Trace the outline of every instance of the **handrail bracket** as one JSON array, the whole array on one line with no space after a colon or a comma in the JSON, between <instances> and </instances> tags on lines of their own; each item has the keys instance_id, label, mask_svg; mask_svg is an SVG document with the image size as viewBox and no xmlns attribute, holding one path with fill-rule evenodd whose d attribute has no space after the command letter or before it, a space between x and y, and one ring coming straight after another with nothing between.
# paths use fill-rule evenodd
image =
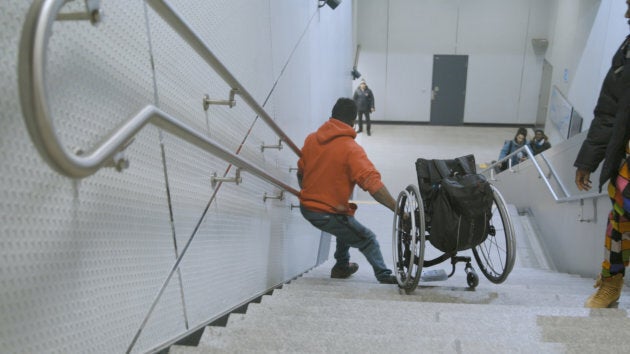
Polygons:
<instances>
[{"instance_id":1,"label":"handrail bracket","mask_svg":"<svg viewBox=\"0 0 630 354\"><path fill-rule=\"evenodd\" d=\"M100 9L100 0L85 0L86 10L85 12L58 13L56 17L56 21L80 21L89 20L92 25L95 25L101 22L103 15Z\"/></svg>"},{"instance_id":2,"label":"handrail bracket","mask_svg":"<svg viewBox=\"0 0 630 354\"><path fill-rule=\"evenodd\" d=\"M266 202L267 199L272 199L281 200L281 202L284 198L284 191L280 191L280 192L278 195L274 196L268 196L266 191L264 194L263 197L263 202Z\"/></svg>"},{"instance_id":3,"label":"handrail bracket","mask_svg":"<svg viewBox=\"0 0 630 354\"><path fill-rule=\"evenodd\" d=\"M237 185L241 183L242 182L242 178L240 174L240 169L236 168L236 172L234 177L218 177L217 173L215 171L212 175L211 178L211 182L212 188L215 188L217 183L220 182L227 182L234 183Z\"/></svg>"},{"instance_id":4,"label":"handrail bracket","mask_svg":"<svg viewBox=\"0 0 630 354\"><path fill-rule=\"evenodd\" d=\"M129 160L125 154L125 150L135 141L135 137L133 137L126 142L116 151L115 151L110 159L105 161L101 166L109 168L114 168L116 171L121 172L126 169L129 168L130 164ZM84 156L85 152L82 148L75 148L74 151L77 156Z\"/></svg>"},{"instance_id":5,"label":"handrail bracket","mask_svg":"<svg viewBox=\"0 0 630 354\"><path fill-rule=\"evenodd\" d=\"M283 146L282 145L282 139L280 139L277 145L265 145L264 142L261 146L261 152L264 152L265 149L275 149L282 150Z\"/></svg>"},{"instance_id":6,"label":"handrail bracket","mask_svg":"<svg viewBox=\"0 0 630 354\"><path fill-rule=\"evenodd\" d=\"M211 100L208 94L204 95L203 100L203 105L204 111L207 111L210 105L226 105L230 108L234 107L236 105L235 96L238 92L238 89L234 88L233 87L230 91L228 100Z\"/></svg>"},{"instance_id":7,"label":"handrail bracket","mask_svg":"<svg viewBox=\"0 0 630 354\"><path fill-rule=\"evenodd\" d=\"M580 199L580 213L578 219L579 222L584 222L588 223L595 222L596 219L597 221L597 200L598 199L594 198L592 199L593 205L593 217L591 218L584 218L584 199Z\"/></svg>"}]
</instances>

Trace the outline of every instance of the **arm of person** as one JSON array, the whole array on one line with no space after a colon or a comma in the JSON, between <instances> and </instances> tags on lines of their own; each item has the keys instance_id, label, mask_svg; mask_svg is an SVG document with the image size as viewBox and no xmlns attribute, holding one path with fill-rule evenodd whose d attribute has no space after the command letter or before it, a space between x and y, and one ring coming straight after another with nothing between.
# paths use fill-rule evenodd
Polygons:
<instances>
[{"instance_id":1,"label":"arm of person","mask_svg":"<svg viewBox=\"0 0 630 354\"><path fill-rule=\"evenodd\" d=\"M370 108L371 112L374 112L375 110L375 99L372 91L370 89Z\"/></svg>"},{"instance_id":2,"label":"arm of person","mask_svg":"<svg viewBox=\"0 0 630 354\"><path fill-rule=\"evenodd\" d=\"M297 165L298 167L296 175L297 177L298 184L300 188L303 188L302 181L304 173L304 162L301 157L298 160Z\"/></svg>"},{"instance_id":3,"label":"arm of person","mask_svg":"<svg viewBox=\"0 0 630 354\"><path fill-rule=\"evenodd\" d=\"M396 205L396 201L385 186L383 186L375 192L370 195L378 202L393 211L395 211Z\"/></svg>"},{"instance_id":4,"label":"arm of person","mask_svg":"<svg viewBox=\"0 0 630 354\"><path fill-rule=\"evenodd\" d=\"M510 150L511 141L506 141L500 152L499 156L499 160L500 160L507 156L510 152L509 150Z\"/></svg>"},{"instance_id":5,"label":"arm of person","mask_svg":"<svg viewBox=\"0 0 630 354\"><path fill-rule=\"evenodd\" d=\"M360 146L356 145L355 148L349 156L349 164L353 180L364 190L369 192L372 197L378 202L389 209L395 212L396 206L396 201L382 182L380 173L378 171L367 157L364 150Z\"/></svg>"}]
</instances>

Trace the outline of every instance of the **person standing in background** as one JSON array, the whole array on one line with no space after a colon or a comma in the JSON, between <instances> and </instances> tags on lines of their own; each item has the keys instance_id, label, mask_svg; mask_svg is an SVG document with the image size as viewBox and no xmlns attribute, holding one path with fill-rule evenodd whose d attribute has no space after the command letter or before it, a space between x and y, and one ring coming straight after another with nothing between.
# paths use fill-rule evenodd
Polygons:
<instances>
[{"instance_id":1,"label":"person standing in background","mask_svg":"<svg viewBox=\"0 0 630 354\"><path fill-rule=\"evenodd\" d=\"M371 130L370 113L375 112L375 102L373 92L368 87L365 81L363 79L357 88L354 93L353 99L357 106L358 121L359 127L357 133L361 133L363 129L363 117L365 114L366 123L366 127L368 136L372 135L371 134Z\"/></svg>"}]
</instances>

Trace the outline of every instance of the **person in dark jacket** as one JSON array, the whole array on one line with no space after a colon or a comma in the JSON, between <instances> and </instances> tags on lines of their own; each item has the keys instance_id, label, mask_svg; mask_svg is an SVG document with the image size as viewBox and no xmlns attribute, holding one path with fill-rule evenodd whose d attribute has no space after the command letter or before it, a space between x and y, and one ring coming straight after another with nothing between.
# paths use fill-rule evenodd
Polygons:
<instances>
[{"instance_id":1,"label":"person in dark jacket","mask_svg":"<svg viewBox=\"0 0 630 354\"><path fill-rule=\"evenodd\" d=\"M530 141L529 146L535 156L542 152L550 148L552 146L549 142L547 137L542 129L536 129L534 139Z\"/></svg>"},{"instance_id":2,"label":"person in dark jacket","mask_svg":"<svg viewBox=\"0 0 630 354\"><path fill-rule=\"evenodd\" d=\"M630 255L630 240L626 231L630 228L630 171L628 166L630 127L630 37L628 35L612 58L612 64L604 80L594 112L594 118L591 123L587 136L583 143L574 163L576 170L575 182L579 190L591 190L590 174L603 162L598 185L600 193L604 184L608 182L608 191L613 207L609 215L605 238L605 255L601 271L595 286L598 290L586 300L585 307L594 308L607 308L619 299L623 285L623 279ZM630 19L630 0L627 0L628 8L625 17Z\"/></svg>"},{"instance_id":3,"label":"person in dark jacket","mask_svg":"<svg viewBox=\"0 0 630 354\"><path fill-rule=\"evenodd\" d=\"M354 93L353 99L357 106L358 121L359 127L357 133L362 132L363 128L363 117L365 114L367 132L368 136L371 135L371 130L370 113L375 112L375 102L373 92L368 87L364 79L357 88Z\"/></svg>"}]
</instances>

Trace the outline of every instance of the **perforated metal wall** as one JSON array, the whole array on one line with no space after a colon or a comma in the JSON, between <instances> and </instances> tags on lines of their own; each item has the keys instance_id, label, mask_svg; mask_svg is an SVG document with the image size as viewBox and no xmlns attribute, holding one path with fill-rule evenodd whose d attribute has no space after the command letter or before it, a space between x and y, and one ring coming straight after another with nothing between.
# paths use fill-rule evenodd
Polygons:
<instances>
[{"instance_id":1,"label":"perforated metal wall","mask_svg":"<svg viewBox=\"0 0 630 354\"><path fill-rule=\"evenodd\" d=\"M72 179L55 172L41 159L25 127L19 100L17 68L20 33L30 2L4 1L0 5L0 104L0 349L1 353L70 352L126 352L138 335L131 352L148 352L225 312L257 294L316 265L320 233L301 218L296 197L285 192L282 200L262 198L280 194L278 188L243 171L241 183L211 183L212 174L234 176L235 167L152 125L144 128L124 152L131 165L120 173L107 167L84 179ZM55 21L47 55L47 89L56 132L69 150L90 150L115 128L151 103L199 131L285 183L297 187L294 170L298 158L290 148L260 150L262 145L278 145L278 136L237 96L236 107L212 106L203 110L202 98L227 99L230 88L144 1L113 0L100 2L104 20L95 26L86 21ZM345 45L351 42L351 1L333 11L318 11L314 1L277 0L183 1L170 2L230 71L287 134L300 147L306 134L325 120L336 97L350 95L351 85L348 70L353 52L326 38L332 33ZM167 279L178 256L189 242L188 250L173 278ZM83 11L84 1L74 0L65 5L63 11ZM161 288L165 288L151 313L151 307ZM320 63L322 52L330 61Z\"/></svg>"}]
</instances>

